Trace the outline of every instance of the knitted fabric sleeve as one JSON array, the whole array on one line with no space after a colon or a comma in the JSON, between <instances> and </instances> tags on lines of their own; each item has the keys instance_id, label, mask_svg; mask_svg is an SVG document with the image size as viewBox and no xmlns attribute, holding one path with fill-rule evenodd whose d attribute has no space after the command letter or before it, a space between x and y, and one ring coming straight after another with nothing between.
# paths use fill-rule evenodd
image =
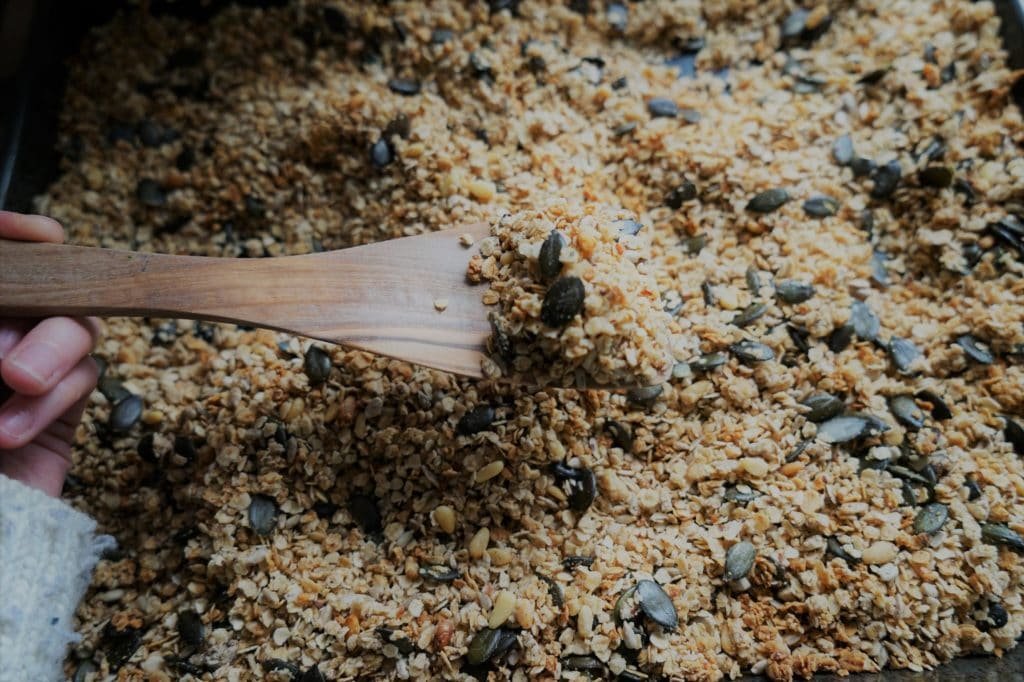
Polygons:
<instances>
[{"instance_id":1,"label":"knitted fabric sleeve","mask_svg":"<svg viewBox=\"0 0 1024 682\"><path fill-rule=\"evenodd\" d=\"M37 490L0 475L0 662L0 682L11 682L64 680L63 663L68 645L78 639L73 629L73 615L90 581L92 572L102 551L115 544L109 536L95 536L95 521L64 503Z\"/></svg>"}]
</instances>

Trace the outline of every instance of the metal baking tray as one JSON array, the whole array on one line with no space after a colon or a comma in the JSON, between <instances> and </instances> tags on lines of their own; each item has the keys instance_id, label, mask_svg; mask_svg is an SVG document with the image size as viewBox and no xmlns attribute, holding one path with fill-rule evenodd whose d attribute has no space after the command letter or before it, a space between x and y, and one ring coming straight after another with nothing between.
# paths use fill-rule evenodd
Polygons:
<instances>
[{"instance_id":1,"label":"metal baking tray","mask_svg":"<svg viewBox=\"0 0 1024 682\"><path fill-rule=\"evenodd\" d=\"M67 76L65 61L76 52L89 29L108 20L122 3L115 0L0 0L0 179L0 208L25 212L31 210L33 197L45 191L58 174L57 122ZM853 682L931 682L940 681L1004 682L1024 679L1024 647L1023 643L1004 658L972 657L958 659L930 672L888 671L877 675L815 676L819 680L849 680ZM1024 0L993 0L1002 22L1002 32L1011 67L1024 68ZM232 0L150 0L150 10L155 13L168 12L197 21L204 21ZM1014 86L1013 99L1024 111L1024 77ZM233 0L237 4L262 6L282 4L287 0ZM3 31L4 22L18 36L27 37L20 46Z\"/></svg>"}]
</instances>

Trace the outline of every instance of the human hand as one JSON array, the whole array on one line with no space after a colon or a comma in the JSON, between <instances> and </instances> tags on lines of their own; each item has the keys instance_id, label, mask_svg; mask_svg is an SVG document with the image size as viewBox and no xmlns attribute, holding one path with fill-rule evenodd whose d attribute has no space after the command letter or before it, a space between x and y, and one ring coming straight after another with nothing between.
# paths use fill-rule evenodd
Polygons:
<instances>
[{"instance_id":1,"label":"human hand","mask_svg":"<svg viewBox=\"0 0 1024 682\"><path fill-rule=\"evenodd\" d=\"M39 489L52 496L59 496L71 462L70 455L74 434L89 396L98 379L98 367L89 354L97 338L99 328L95 319L55 317L41 320L0 318L0 474ZM37 242L63 242L63 228L52 219L0 211L0 239Z\"/></svg>"}]
</instances>

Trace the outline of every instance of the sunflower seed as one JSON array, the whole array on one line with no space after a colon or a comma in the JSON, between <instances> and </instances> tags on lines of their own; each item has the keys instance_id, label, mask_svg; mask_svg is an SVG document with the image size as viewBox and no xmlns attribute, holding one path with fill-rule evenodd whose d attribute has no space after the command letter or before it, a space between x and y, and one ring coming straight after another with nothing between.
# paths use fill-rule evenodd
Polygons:
<instances>
[{"instance_id":1,"label":"sunflower seed","mask_svg":"<svg viewBox=\"0 0 1024 682\"><path fill-rule=\"evenodd\" d=\"M831 197L822 195L810 198L804 202L803 207L806 214L813 217L827 217L834 216L839 210L840 204L837 200Z\"/></svg>"},{"instance_id":2,"label":"sunflower seed","mask_svg":"<svg viewBox=\"0 0 1024 682\"><path fill-rule=\"evenodd\" d=\"M1024 539L1017 533L1003 524L986 523L981 526L982 539L992 544L1004 545L1019 551L1024 551Z\"/></svg>"},{"instance_id":3,"label":"sunflower seed","mask_svg":"<svg viewBox=\"0 0 1024 682\"><path fill-rule=\"evenodd\" d=\"M138 422L141 417L144 405L141 397L131 394L130 394L115 404L110 413L108 420L108 427L113 431L122 433L130 431L134 425Z\"/></svg>"},{"instance_id":4,"label":"sunflower seed","mask_svg":"<svg viewBox=\"0 0 1024 682\"><path fill-rule=\"evenodd\" d=\"M855 332L855 325L848 323L834 329L828 340L828 347L833 353L838 353L848 347L854 336Z\"/></svg>"},{"instance_id":5,"label":"sunflower seed","mask_svg":"<svg viewBox=\"0 0 1024 682\"><path fill-rule=\"evenodd\" d=\"M248 514L250 526L256 533L262 536L270 535L276 527L277 505L273 498L260 494L252 496Z\"/></svg>"},{"instance_id":6,"label":"sunflower seed","mask_svg":"<svg viewBox=\"0 0 1024 682\"><path fill-rule=\"evenodd\" d=\"M837 538L831 536L827 538L826 549L826 554L830 554L835 557L841 559L851 566L859 563L860 559L850 554L844 549Z\"/></svg>"},{"instance_id":7,"label":"sunflower seed","mask_svg":"<svg viewBox=\"0 0 1024 682\"><path fill-rule=\"evenodd\" d=\"M746 206L746 210L759 213L769 213L775 211L790 200L790 196L786 190L781 188L772 188L764 191L756 195L750 200Z\"/></svg>"},{"instance_id":8,"label":"sunflower seed","mask_svg":"<svg viewBox=\"0 0 1024 682\"><path fill-rule=\"evenodd\" d=\"M690 368L695 372L706 372L726 364L728 360L728 356L722 352L715 352L705 354L694 360L689 363Z\"/></svg>"},{"instance_id":9,"label":"sunflower seed","mask_svg":"<svg viewBox=\"0 0 1024 682\"><path fill-rule=\"evenodd\" d=\"M767 304L760 302L756 302L749 305L737 314L731 321L732 324L741 328L750 325L764 315L767 310Z\"/></svg>"},{"instance_id":10,"label":"sunflower seed","mask_svg":"<svg viewBox=\"0 0 1024 682\"><path fill-rule=\"evenodd\" d=\"M962 348L966 355L979 364L988 365L994 361L994 357L989 350L970 334L966 334L956 338L955 343Z\"/></svg>"},{"instance_id":11,"label":"sunflower seed","mask_svg":"<svg viewBox=\"0 0 1024 682\"><path fill-rule=\"evenodd\" d=\"M897 395L889 398L888 401L889 409L898 421L907 427L912 430L917 430L923 427L924 423L924 416L922 410L911 396L907 395Z\"/></svg>"},{"instance_id":12,"label":"sunflower seed","mask_svg":"<svg viewBox=\"0 0 1024 682\"><path fill-rule=\"evenodd\" d=\"M933 502L923 506L915 518L913 525L914 531L919 534L922 533L932 534L938 531L945 523L948 518L948 507L944 504Z\"/></svg>"},{"instance_id":13,"label":"sunflower seed","mask_svg":"<svg viewBox=\"0 0 1024 682\"><path fill-rule=\"evenodd\" d=\"M572 655L560 659L561 666L566 670L591 673L602 673L605 669L604 664L593 655Z\"/></svg>"},{"instance_id":14,"label":"sunflower seed","mask_svg":"<svg viewBox=\"0 0 1024 682\"><path fill-rule=\"evenodd\" d=\"M982 496L983 492L980 486L976 480L970 477L966 477L963 485L968 489L968 500L972 501L976 500Z\"/></svg>"},{"instance_id":15,"label":"sunflower seed","mask_svg":"<svg viewBox=\"0 0 1024 682\"><path fill-rule=\"evenodd\" d=\"M654 118L664 117L673 118L677 116L679 111L678 105L672 100L667 98L658 97L650 99L647 104L650 115Z\"/></svg>"},{"instance_id":16,"label":"sunflower seed","mask_svg":"<svg viewBox=\"0 0 1024 682\"><path fill-rule=\"evenodd\" d=\"M364 533L371 536L380 534L383 530L382 519L375 499L363 494L353 494L348 501L348 511Z\"/></svg>"},{"instance_id":17,"label":"sunflower seed","mask_svg":"<svg viewBox=\"0 0 1024 682\"><path fill-rule=\"evenodd\" d=\"M746 504L760 496L759 492L745 485L733 485L726 488L722 499L739 504Z\"/></svg>"},{"instance_id":18,"label":"sunflower seed","mask_svg":"<svg viewBox=\"0 0 1024 682\"><path fill-rule=\"evenodd\" d=\"M659 625L668 630L674 630L678 625L678 616L671 599L661 586L652 580L640 580L636 586L637 600L641 609L646 616Z\"/></svg>"},{"instance_id":19,"label":"sunflower seed","mask_svg":"<svg viewBox=\"0 0 1024 682\"><path fill-rule=\"evenodd\" d=\"M938 421L946 420L951 418L952 414L949 408L940 396L929 390L923 390L914 395L916 398L931 404L931 416Z\"/></svg>"},{"instance_id":20,"label":"sunflower seed","mask_svg":"<svg viewBox=\"0 0 1024 682\"><path fill-rule=\"evenodd\" d=\"M817 437L827 443L842 443L850 441L862 436L868 429L869 421L863 417L846 415L834 417L818 426Z\"/></svg>"},{"instance_id":21,"label":"sunflower seed","mask_svg":"<svg viewBox=\"0 0 1024 682\"><path fill-rule=\"evenodd\" d=\"M922 356L922 354L915 344L907 340L895 336L890 339L888 347L890 357L899 372L905 374L911 373L914 365Z\"/></svg>"},{"instance_id":22,"label":"sunflower seed","mask_svg":"<svg viewBox=\"0 0 1024 682\"><path fill-rule=\"evenodd\" d=\"M745 340L729 345L729 347L732 353L741 361L747 363L770 361L775 357L774 352L770 347L762 343L749 340Z\"/></svg>"},{"instance_id":23,"label":"sunflower seed","mask_svg":"<svg viewBox=\"0 0 1024 682\"><path fill-rule=\"evenodd\" d=\"M791 304L798 304L806 301L815 295L815 289L813 285L795 280L784 280L776 284L776 295L785 302Z\"/></svg>"},{"instance_id":24,"label":"sunflower seed","mask_svg":"<svg viewBox=\"0 0 1024 682\"><path fill-rule=\"evenodd\" d=\"M609 420L605 426L606 429L611 436L613 444L626 452L631 452L633 447L633 435L631 427L627 424L619 421Z\"/></svg>"},{"instance_id":25,"label":"sunflower seed","mask_svg":"<svg viewBox=\"0 0 1024 682\"><path fill-rule=\"evenodd\" d=\"M179 635L180 641L190 648L196 649L202 646L204 638L204 625L199 614L192 610L180 611L177 620L177 630Z\"/></svg>"},{"instance_id":26,"label":"sunflower seed","mask_svg":"<svg viewBox=\"0 0 1024 682\"><path fill-rule=\"evenodd\" d=\"M419 576L425 580L443 583L451 582L461 577L461 573L458 569L442 564L428 564L419 568Z\"/></svg>"},{"instance_id":27,"label":"sunflower seed","mask_svg":"<svg viewBox=\"0 0 1024 682\"><path fill-rule=\"evenodd\" d=\"M1017 422L1004 415L1004 436L1006 441L1012 445L1014 451L1017 455L1024 456L1024 428Z\"/></svg>"},{"instance_id":28,"label":"sunflower seed","mask_svg":"<svg viewBox=\"0 0 1024 682\"><path fill-rule=\"evenodd\" d=\"M671 190L668 194L665 200L666 205L674 210L678 210L686 202L695 199L698 195L696 186L692 182L684 181L681 184Z\"/></svg>"},{"instance_id":29,"label":"sunflower seed","mask_svg":"<svg viewBox=\"0 0 1024 682\"><path fill-rule=\"evenodd\" d=\"M556 280L549 289L543 300L540 317L544 324L550 327L564 327L582 311L585 295L585 288L581 279L574 276L567 276Z\"/></svg>"},{"instance_id":30,"label":"sunflower seed","mask_svg":"<svg viewBox=\"0 0 1024 682\"><path fill-rule=\"evenodd\" d=\"M919 171L918 177L921 184L928 187L939 188L946 188L951 186L954 178L954 172L953 168L946 166L929 166Z\"/></svg>"},{"instance_id":31,"label":"sunflower seed","mask_svg":"<svg viewBox=\"0 0 1024 682\"><path fill-rule=\"evenodd\" d=\"M853 326L853 330L857 337L863 340L870 341L877 341L880 330L880 320L867 304L861 301L854 301L851 306L851 311L850 322Z\"/></svg>"},{"instance_id":32,"label":"sunflower seed","mask_svg":"<svg viewBox=\"0 0 1024 682\"><path fill-rule=\"evenodd\" d=\"M725 565L725 570L723 576L724 580L731 582L747 576L753 566L757 554L754 545L748 541L741 541L731 546L726 552Z\"/></svg>"},{"instance_id":33,"label":"sunflower seed","mask_svg":"<svg viewBox=\"0 0 1024 682\"><path fill-rule=\"evenodd\" d=\"M456 427L456 432L460 435L468 436L489 429L495 419L496 415L495 409L491 406L486 404L481 404L464 414L460 419Z\"/></svg>"},{"instance_id":34,"label":"sunflower seed","mask_svg":"<svg viewBox=\"0 0 1024 682\"><path fill-rule=\"evenodd\" d=\"M836 139L832 147L832 155L834 160L841 166L845 166L850 165L854 157L854 149L851 137L847 133Z\"/></svg>"},{"instance_id":35,"label":"sunflower seed","mask_svg":"<svg viewBox=\"0 0 1024 682\"><path fill-rule=\"evenodd\" d=\"M303 368L311 386L317 386L322 384L326 381L330 374L332 364L330 356L321 348L314 345L309 348L305 355Z\"/></svg>"},{"instance_id":36,"label":"sunflower seed","mask_svg":"<svg viewBox=\"0 0 1024 682\"><path fill-rule=\"evenodd\" d=\"M997 601L990 601L988 607L984 621L978 621L978 629L984 632L994 629L999 629L1003 627L1008 623L1009 615L1004 606Z\"/></svg>"},{"instance_id":37,"label":"sunflower seed","mask_svg":"<svg viewBox=\"0 0 1024 682\"><path fill-rule=\"evenodd\" d=\"M538 264L541 277L545 280L549 280L553 279L559 275L562 269L563 265L560 260L560 256L563 245L563 238L557 230L552 230L541 246L538 259Z\"/></svg>"},{"instance_id":38,"label":"sunflower seed","mask_svg":"<svg viewBox=\"0 0 1024 682\"><path fill-rule=\"evenodd\" d=\"M871 191L871 198L880 199L886 198L893 194L901 178L902 169L898 161L894 160L882 166L875 169L871 174L874 181L874 186Z\"/></svg>"},{"instance_id":39,"label":"sunflower seed","mask_svg":"<svg viewBox=\"0 0 1024 682\"><path fill-rule=\"evenodd\" d=\"M827 393L818 393L810 396L800 403L810 409L804 416L807 420L818 423L831 419L840 413L844 407L844 402L839 398L834 395Z\"/></svg>"},{"instance_id":40,"label":"sunflower seed","mask_svg":"<svg viewBox=\"0 0 1024 682\"><path fill-rule=\"evenodd\" d=\"M506 653L518 642L517 634L505 628L485 628L475 634L468 647L467 654L467 662L471 665L480 665L493 659L497 658Z\"/></svg>"}]
</instances>

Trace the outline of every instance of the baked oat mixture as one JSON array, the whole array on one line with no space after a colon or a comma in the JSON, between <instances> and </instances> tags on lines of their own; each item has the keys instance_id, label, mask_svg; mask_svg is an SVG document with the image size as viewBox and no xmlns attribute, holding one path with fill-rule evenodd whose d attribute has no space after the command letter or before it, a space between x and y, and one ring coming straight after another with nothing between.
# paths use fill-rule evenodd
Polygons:
<instances>
[{"instance_id":1,"label":"baked oat mixture","mask_svg":"<svg viewBox=\"0 0 1024 682\"><path fill-rule=\"evenodd\" d=\"M337 248L483 220L502 226L544 224L526 238L507 232L510 277L491 280L499 316L529 327L557 277L581 276L574 234L587 216L626 212L642 226L622 271L630 292L649 277L657 288L622 307L660 306L675 362L668 381L622 393L468 381L383 358L263 331L179 321L110 321L99 351L108 368L85 421L67 494L121 544L100 566L79 615L84 637L66 666L81 679L517 679L587 678L715 680L753 671L779 681L821 673L929 668L958 655L1007 652L1024 630L1023 305L1024 125L1009 93L1024 86L1005 64L991 3L876 1L799 6L789 1L431 2L293 2L268 9L228 6L202 25L170 14L127 11L93 34L73 66L62 125L63 173L37 205L67 225L75 242L178 253L263 257ZM551 282L536 279L548 222L565 236L563 267ZM559 224L551 206L582 216Z\"/></svg>"}]
</instances>

